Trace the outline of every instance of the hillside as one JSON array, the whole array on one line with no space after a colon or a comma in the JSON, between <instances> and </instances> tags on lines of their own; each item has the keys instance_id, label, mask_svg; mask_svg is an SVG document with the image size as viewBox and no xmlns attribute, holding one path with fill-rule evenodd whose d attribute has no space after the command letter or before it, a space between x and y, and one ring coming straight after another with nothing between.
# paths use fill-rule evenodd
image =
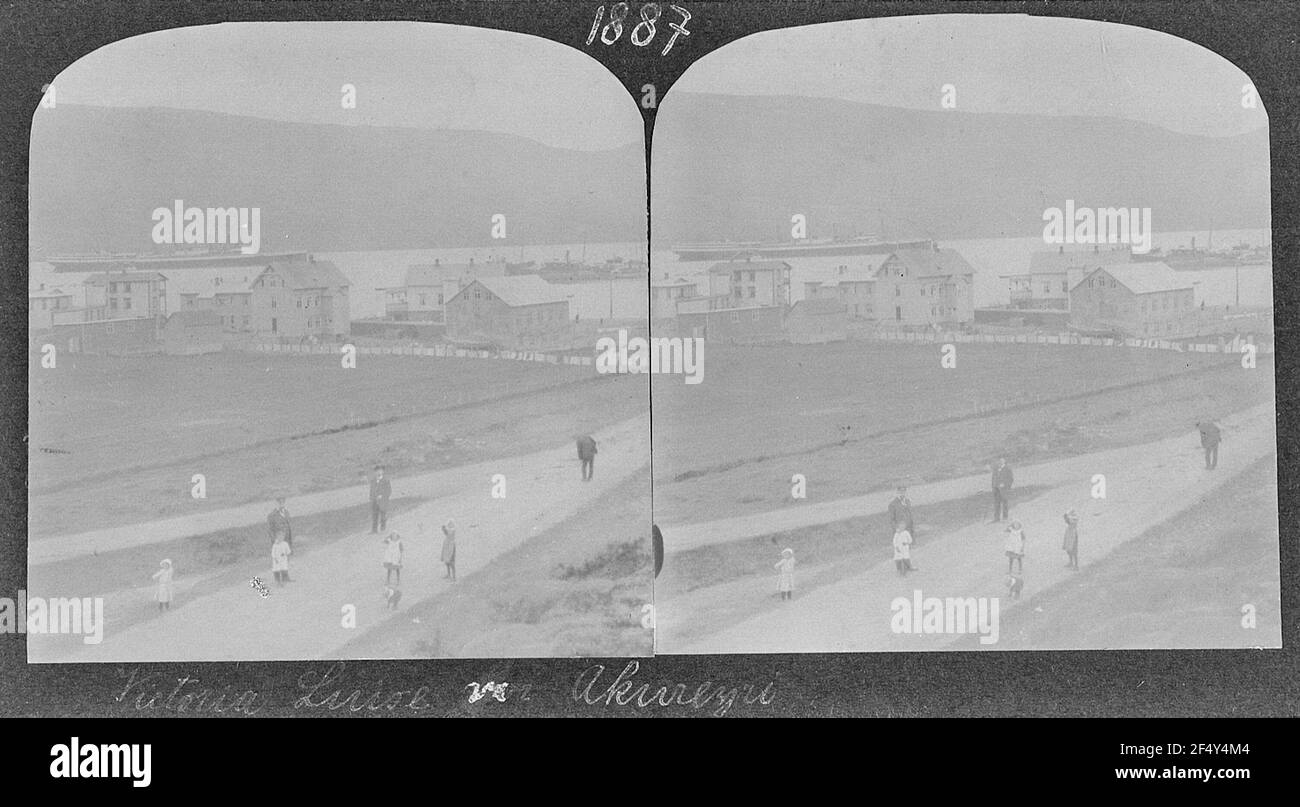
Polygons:
<instances>
[{"instance_id":1,"label":"hillside","mask_svg":"<svg viewBox=\"0 0 1300 807\"><path fill-rule=\"evenodd\" d=\"M889 237L975 238L1025 236L1042 233L1042 210L1073 198L1080 207L1151 207L1155 231L1269 227L1268 132L1224 138L1197 137L1121 119L972 113L950 110L921 111L816 98L711 95L669 92L659 108L653 142L653 236L661 247L680 241L787 239L792 213L807 215L810 237L880 234Z\"/></svg>"},{"instance_id":2,"label":"hillside","mask_svg":"<svg viewBox=\"0 0 1300 807\"><path fill-rule=\"evenodd\" d=\"M55 110L38 109L32 128L30 216L32 256L96 250L129 251L152 249L150 211L178 199L199 207L261 207L263 249L361 250L464 247L489 243L492 214L506 214L510 244L634 241L645 238L644 153L640 142L614 151L588 152L552 148L518 136L486 132L301 124L207 112L157 108L101 108L60 104Z\"/></svg>"}]
</instances>

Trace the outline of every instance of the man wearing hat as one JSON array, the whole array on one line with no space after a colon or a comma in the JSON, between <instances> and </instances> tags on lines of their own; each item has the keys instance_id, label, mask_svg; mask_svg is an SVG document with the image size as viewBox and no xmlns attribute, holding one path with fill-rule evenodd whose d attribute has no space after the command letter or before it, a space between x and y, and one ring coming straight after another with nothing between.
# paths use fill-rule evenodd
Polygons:
<instances>
[{"instance_id":1,"label":"man wearing hat","mask_svg":"<svg viewBox=\"0 0 1300 807\"><path fill-rule=\"evenodd\" d=\"M1067 568L1076 570L1079 568L1077 555L1078 549L1078 525L1079 517L1077 512L1073 507L1065 511L1064 518L1067 525L1064 534L1062 547L1068 557Z\"/></svg>"},{"instance_id":2,"label":"man wearing hat","mask_svg":"<svg viewBox=\"0 0 1300 807\"><path fill-rule=\"evenodd\" d=\"M991 479L993 496L994 513L992 523L998 522L1009 517L1009 496L1013 481L1012 469L1007 465L1005 458L1000 458L993 469Z\"/></svg>"},{"instance_id":3,"label":"man wearing hat","mask_svg":"<svg viewBox=\"0 0 1300 807\"><path fill-rule=\"evenodd\" d=\"M590 481L594 473L594 459L597 452L596 442L591 435L580 435L576 441L577 451L581 466L581 473L583 481Z\"/></svg>"},{"instance_id":4,"label":"man wearing hat","mask_svg":"<svg viewBox=\"0 0 1300 807\"><path fill-rule=\"evenodd\" d=\"M292 548L292 529L289 514L285 506L285 496L278 496L276 500L277 506L268 516L268 525L271 539L274 544L276 534L283 534L288 544Z\"/></svg>"},{"instance_id":5,"label":"man wearing hat","mask_svg":"<svg viewBox=\"0 0 1300 807\"><path fill-rule=\"evenodd\" d=\"M370 483L369 494L372 518L372 534L376 534L381 530L386 530L389 501L391 494L391 483L385 476L385 466L377 465Z\"/></svg>"},{"instance_id":6,"label":"man wearing hat","mask_svg":"<svg viewBox=\"0 0 1300 807\"><path fill-rule=\"evenodd\" d=\"M1196 423L1201 439L1201 443L1205 453L1205 468L1210 470L1217 468L1218 448L1221 439L1220 428L1212 421Z\"/></svg>"},{"instance_id":7,"label":"man wearing hat","mask_svg":"<svg viewBox=\"0 0 1300 807\"><path fill-rule=\"evenodd\" d=\"M888 510L891 526L902 522L909 533L915 539L914 523L910 500L907 496L907 486L900 484L897 488L897 493L888 506Z\"/></svg>"}]
</instances>

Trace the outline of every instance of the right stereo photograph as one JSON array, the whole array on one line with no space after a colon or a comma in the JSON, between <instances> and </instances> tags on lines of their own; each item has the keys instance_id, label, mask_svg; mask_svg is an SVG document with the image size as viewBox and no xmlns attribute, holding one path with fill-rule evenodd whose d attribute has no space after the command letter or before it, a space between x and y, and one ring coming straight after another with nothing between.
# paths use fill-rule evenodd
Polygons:
<instances>
[{"instance_id":1,"label":"right stereo photograph","mask_svg":"<svg viewBox=\"0 0 1300 807\"><path fill-rule=\"evenodd\" d=\"M1268 116L1248 74L1201 45L1150 30L1101 22L1009 16L937 15L834 23L756 34L731 43L695 62L661 100L651 152L651 360L653 519L663 539L663 563L655 583L655 650L663 654L1238 648L1281 647Z\"/></svg>"}]
</instances>

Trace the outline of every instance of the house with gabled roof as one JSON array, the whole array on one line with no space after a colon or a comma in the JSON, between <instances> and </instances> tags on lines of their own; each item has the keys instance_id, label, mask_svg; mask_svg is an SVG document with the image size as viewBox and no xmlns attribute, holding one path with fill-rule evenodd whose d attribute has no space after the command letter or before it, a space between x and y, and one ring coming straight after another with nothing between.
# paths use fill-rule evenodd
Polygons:
<instances>
[{"instance_id":1,"label":"house with gabled roof","mask_svg":"<svg viewBox=\"0 0 1300 807\"><path fill-rule=\"evenodd\" d=\"M66 291L61 288L47 288L42 283L39 288L29 291L28 297L29 303L29 330L46 330L53 326L55 312L70 311L73 307L74 296L71 291Z\"/></svg>"},{"instance_id":2,"label":"house with gabled roof","mask_svg":"<svg viewBox=\"0 0 1300 807\"><path fill-rule=\"evenodd\" d=\"M304 262L272 262L261 270L249 284L252 331L261 336L284 340L323 339L347 335L350 331L350 280L331 262L311 259Z\"/></svg>"},{"instance_id":3,"label":"house with gabled roof","mask_svg":"<svg viewBox=\"0 0 1300 807\"><path fill-rule=\"evenodd\" d=\"M504 349L545 349L569 346L572 334L568 300L561 288L548 283L538 275L513 275L496 277L475 277L446 302L446 335L449 340L460 343L490 345Z\"/></svg>"},{"instance_id":4,"label":"house with gabled roof","mask_svg":"<svg viewBox=\"0 0 1300 807\"><path fill-rule=\"evenodd\" d=\"M1083 277L1070 291L1070 323L1072 328L1087 333L1116 333L1127 337L1173 339L1196 335L1200 319L1196 308L1194 289L1191 282L1163 262L1144 262L1098 267Z\"/></svg>"},{"instance_id":5,"label":"house with gabled roof","mask_svg":"<svg viewBox=\"0 0 1300 807\"><path fill-rule=\"evenodd\" d=\"M752 255L742 258L714 264L708 270L711 296L730 296L730 307L777 306L788 306L790 301L790 287L791 265L785 261L755 259Z\"/></svg>"},{"instance_id":6,"label":"house with gabled roof","mask_svg":"<svg viewBox=\"0 0 1300 807\"><path fill-rule=\"evenodd\" d=\"M936 247L905 249L891 253L881 264L876 272L874 316L880 321L898 327L932 327L957 325L974 320L973 285L975 270L956 250Z\"/></svg>"},{"instance_id":7,"label":"house with gabled roof","mask_svg":"<svg viewBox=\"0 0 1300 807\"><path fill-rule=\"evenodd\" d=\"M1099 244L1090 249L1066 251L1063 246L1051 251L1039 251L1032 254L1028 271L1000 276L1007 281L1009 303L1013 308L1032 309L1067 310L1069 306L1069 292L1086 274L1099 267L1133 263L1130 249L1100 249Z\"/></svg>"},{"instance_id":8,"label":"house with gabled roof","mask_svg":"<svg viewBox=\"0 0 1300 807\"><path fill-rule=\"evenodd\" d=\"M153 318L164 317L167 312L167 277L157 272L125 271L115 271L90 276L85 282L86 309L105 309L107 319Z\"/></svg>"},{"instance_id":9,"label":"house with gabled roof","mask_svg":"<svg viewBox=\"0 0 1300 807\"><path fill-rule=\"evenodd\" d=\"M390 320L436 322L444 320L446 302L475 277L506 276L507 267L504 261L496 260L477 263L472 259L467 263L444 263L438 260L430 264L416 264L408 266L401 285L385 289L385 316Z\"/></svg>"}]
</instances>

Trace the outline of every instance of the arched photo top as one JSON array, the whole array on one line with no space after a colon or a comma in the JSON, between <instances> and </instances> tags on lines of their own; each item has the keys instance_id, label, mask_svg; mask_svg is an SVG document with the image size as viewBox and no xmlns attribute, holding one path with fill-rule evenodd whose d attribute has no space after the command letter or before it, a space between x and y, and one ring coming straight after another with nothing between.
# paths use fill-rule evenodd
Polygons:
<instances>
[{"instance_id":1,"label":"arched photo top","mask_svg":"<svg viewBox=\"0 0 1300 807\"><path fill-rule=\"evenodd\" d=\"M263 243L285 249L328 250L401 249L644 241L644 125L635 100L604 66L579 50L538 37L505 31L419 22L274 22L221 24L159 31L112 43L78 59L59 74L33 116L31 150L31 242L34 258L65 253L150 251L150 212L177 199L204 207L262 207ZM496 215L504 216L505 228L491 229Z\"/></svg>"},{"instance_id":2,"label":"arched photo top","mask_svg":"<svg viewBox=\"0 0 1300 807\"><path fill-rule=\"evenodd\" d=\"M627 91L603 65L580 50L529 34L438 23L408 22L241 22L170 29L127 38L96 49L69 65L49 84L57 89L57 105L112 107L168 107L297 122L488 131L518 135L559 149L604 150L642 142L644 125ZM345 85L355 88L355 102L344 103Z\"/></svg>"},{"instance_id":3,"label":"arched photo top","mask_svg":"<svg viewBox=\"0 0 1300 807\"><path fill-rule=\"evenodd\" d=\"M1126 25L1065 18L952 14L834 22L753 34L711 52L690 66L660 101L652 150L654 237L660 248L681 242L875 236L907 240L1029 236L1041 230L1043 210L1071 201L1094 208L1151 208L1157 232L1267 229L1270 225L1268 116L1250 78L1230 62L1202 46L1166 34Z\"/></svg>"},{"instance_id":4,"label":"arched photo top","mask_svg":"<svg viewBox=\"0 0 1300 807\"><path fill-rule=\"evenodd\" d=\"M958 109L970 112L1124 118L1192 135L1229 136L1267 128L1268 118L1262 101L1253 94L1253 81L1231 61L1198 44L1161 32L1112 22L1017 15L943 14L824 23L752 34L705 55L689 67L664 98L676 93L821 97L919 110Z\"/></svg>"}]
</instances>

